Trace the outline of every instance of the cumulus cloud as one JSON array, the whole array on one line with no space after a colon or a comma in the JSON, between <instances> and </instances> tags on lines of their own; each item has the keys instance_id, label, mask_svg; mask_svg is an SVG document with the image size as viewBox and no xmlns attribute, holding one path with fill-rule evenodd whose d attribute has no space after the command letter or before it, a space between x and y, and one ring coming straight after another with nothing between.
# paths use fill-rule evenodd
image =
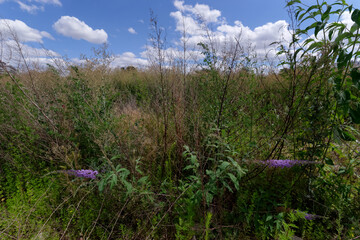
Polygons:
<instances>
[{"instance_id":1,"label":"cumulus cloud","mask_svg":"<svg viewBox=\"0 0 360 240\"><path fill-rule=\"evenodd\" d=\"M208 5L202 4L198 4L198 3L194 6L188 5L184 5L184 1L176 0L174 0L174 5L179 11L184 13L188 12L196 16L209 23L214 22L218 22L221 15L221 11L214 9L212 11Z\"/></svg>"},{"instance_id":2,"label":"cumulus cloud","mask_svg":"<svg viewBox=\"0 0 360 240\"><path fill-rule=\"evenodd\" d=\"M81 21L75 17L67 16L62 16L58 21L53 24L53 27L58 33L71 38L78 40L82 39L95 44L101 44L107 42L108 35L107 34L104 29L93 29L85 23L86 22Z\"/></svg>"},{"instance_id":3,"label":"cumulus cloud","mask_svg":"<svg viewBox=\"0 0 360 240\"><path fill-rule=\"evenodd\" d=\"M351 13L347 11L345 12L341 15L340 23L341 22L347 25L348 28L350 28L354 23L351 18Z\"/></svg>"},{"instance_id":4,"label":"cumulus cloud","mask_svg":"<svg viewBox=\"0 0 360 240\"><path fill-rule=\"evenodd\" d=\"M132 34L137 34L137 33L134 28L130 27L129 29L128 27L128 32L130 32Z\"/></svg>"},{"instance_id":5,"label":"cumulus cloud","mask_svg":"<svg viewBox=\"0 0 360 240\"><path fill-rule=\"evenodd\" d=\"M181 35L186 34L185 38L181 37L178 43L180 46L185 40L189 47L195 48L199 42L207 43L210 40L217 43L218 46L231 45L230 42L240 41L241 46L251 46L260 55L264 55L271 50L270 44L274 42L291 40L291 34L288 29L288 24L285 20L281 20L274 22L270 22L252 29L247 26L243 25L241 21L236 21L232 24L227 23L225 19L221 16L221 12L215 9L211 9L208 5L203 4L187 5L182 0L175 0L174 5L177 11L169 13L171 17L173 17L176 23L176 29Z\"/></svg>"},{"instance_id":6,"label":"cumulus cloud","mask_svg":"<svg viewBox=\"0 0 360 240\"><path fill-rule=\"evenodd\" d=\"M118 55L115 56L114 60L111 65L113 67L125 67L130 66L139 67L143 67L148 65L148 61L146 59L137 57L134 53L130 52L125 52L125 53Z\"/></svg>"},{"instance_id":7,"label":"cumulus cloud","mask_svg":"<svg viewBox=\"0 0 360 240\"><path fill-rule=\"evenodd\" d=\"M43 63L46 58L49 63L53 59L61 57L58 53L51 50L48 50L40 47L32 46L13 40L6 40L1 43L1 60L13 66L19 67L23 65L24 61L25 61L32 66L35 60L40 59Z\"/></svg>"},{"instance_id":8,"label":"cumulus cloud","mask_svg":"<svg viewBox=\"0 0 360 240\"><path fill-rule=\"evenodd\" d=\"M43 49L45 48L40 48L32 47L32 46L17 42L14 40L7 40L5 43L6 48L4 49L9 49L5 51L11 51L11 54L14 55L14 53L21 51L24 56L33 57L56 57L60 56L58 53L51 50Z\"/></svg>"},{"instance_id":9,"label":"cumulus cloud","mask_svg":"<svg viewBox=\"0 0 360 240\"><path fill-rule=\"evenodd\" d=\"M288 24L285 20L280 20L274 23L271 22L255 28L253 30L248 27L243 25L240 21L235 21L234 25L223 24L216 28L218 31L229 37L235 37L239 36L243 41L251 42L258 48L268 47L271 43L282 40L289 41L291 40L291 34L288 30Z\"/></svg>"},{"instance_id":10,"label":"cumulus cloud","mask_svg":"<svg viewBox=\"0 0 360 240\"><path fill-rule=\"evenodd\" d=\"M19 20L1 19L0 20L0 31L5 39L13 39L14 37L18 38L19 41L24 42L34 42L43 43L43 38L48 38L53 40L54 38L47 32L38 30L30 27L25 23Z\"/></svg>"},{"instance_id":11,"label":"cumulus cloud","mask_svg":"<svg viewBox=\"0 0 360 240\"><path fill-rule=\"evenodd\" d=\"M192 16L188 16L179 11L175 12L170 13L170 16L174 18L176 22L176 31L182 32L186 32L187 34L194 35L200 35L205 34L204 30L200 23Z\"/></svg>"}]
</instances>

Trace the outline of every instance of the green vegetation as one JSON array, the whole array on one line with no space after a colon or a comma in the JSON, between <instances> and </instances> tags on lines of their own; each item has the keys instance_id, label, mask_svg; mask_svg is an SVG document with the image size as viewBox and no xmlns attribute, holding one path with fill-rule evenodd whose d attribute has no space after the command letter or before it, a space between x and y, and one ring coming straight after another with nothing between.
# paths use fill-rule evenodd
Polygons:
<instances>
[{"instance_id":1,"label":"green vegetation","mask_svg":"<svg viewBox=\"0 0 360 240\"><path fill-rule=\"evenodd\" d=\"M43 71L33 69L15 75L8 73L0 77L0 239L119 239L291 239L295 236L305 239L355 239L360 237L360 149L359 145L360 101L360 72L356 65L359 54L360 10L354 9L343 1L332 3L320 2L312 6L305 6L298 0L294 0L287 3L299 26L293 32L293 41L288 45L278 43L278 55L281 60L279 73L260 70L254 59L236 41L230 51L216 51L210 43L200 43L204 58L200 70L188 72L186 60L167 62L164 56L164 42L155 18L151 18L153 29L152 42L157 54L153 56L153 63L148 69L110 69L105 48L97 53L104 57L87 59L86 64L68 67L66 75L50 65ZM350 12L355 25L348 27L335 19L346 12ZM96 177L88 178L69 170L87 169L97 171Z\"/></svg>"}]
</instances>

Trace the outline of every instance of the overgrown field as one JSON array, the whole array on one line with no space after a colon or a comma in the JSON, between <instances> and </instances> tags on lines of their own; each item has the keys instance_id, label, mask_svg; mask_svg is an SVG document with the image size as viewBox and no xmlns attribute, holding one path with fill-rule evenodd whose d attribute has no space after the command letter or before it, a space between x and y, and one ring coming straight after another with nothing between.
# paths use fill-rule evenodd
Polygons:
<instances>
[{"instance_id":1,"label":"overgrown field","mask_svg":"<svg viewBox=\"0 0 360 240\"><path fill-rule=\"evenodd\" d=\"M109 68L109 57L105 51L77 66L73 65L62 70L49 64L45 69L28 68L15 74L6 71L0 78L0 239L291 239L295 236L305 239L357 239L360 235L360 148L359 144L360 102L360 70L356 67L359 48L360 11L352 8L342 1L329 5L322 3L306 8L298 1L291 1L287 4L293 11L297 24L306 19L293 33L293 42L287 45L278 43L278 66L272 69L270 63L261 66L238 41L220 51L210 42L199 44L204 56L200 63L188 62L185 58L168 61L163 48L163 40L156 19L152 19L154 55L150 67L142 69L130 67L123 69ZM352 13L353 27L331 21L333 17L348 11ZM188 70L197 63L197 70Z\"/></svg>"}]
</instances>

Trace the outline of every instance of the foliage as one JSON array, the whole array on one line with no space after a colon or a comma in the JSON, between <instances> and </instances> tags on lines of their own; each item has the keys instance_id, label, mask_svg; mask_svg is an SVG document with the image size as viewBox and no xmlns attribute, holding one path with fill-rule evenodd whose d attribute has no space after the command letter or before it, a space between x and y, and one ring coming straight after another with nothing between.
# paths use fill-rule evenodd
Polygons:
<instances>
[{"instance_id":1,"label":"foliage","mask_svg":"<svg viewBox=\"0 0 360 240\"><path fill-rule=\"evenodd\" d=\"M44 70L31 69L32 73L2 74L0 81L0 239L7 239L200 239L290 239L297 237L304 239L354 239L360 236L360 184L359 175L360 71L358 71L360 11L344 1L327 2L319 1L308 7L299 0L287 1L287 6L294 19L293 39L290 44L274 43L278 48L279 66L265 73L238 40L218 50L210 39L198 44L204 58L197 64L201 69L187 72L185 59L166 60L165 51L165 39L155 16L151 17L153 31L152 44L157 53L153 57L152 65L145 69L112 69L106 46L95 51L95 58L84 58L84 64L61 69L50 65ZM347 26L339 20L346 13L350 14L353 25Z\"/></svg>"}]
</instances>

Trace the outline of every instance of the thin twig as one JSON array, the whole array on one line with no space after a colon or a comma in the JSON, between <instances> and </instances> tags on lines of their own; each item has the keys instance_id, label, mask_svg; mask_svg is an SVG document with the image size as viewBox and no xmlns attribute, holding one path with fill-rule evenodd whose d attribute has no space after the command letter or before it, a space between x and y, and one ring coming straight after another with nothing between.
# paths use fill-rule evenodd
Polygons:
<instances>
[{"instance_id":1,"label":"thin twig","mask_svg":"<svg viewBox=\"0 0 360 240\"><path fill-rule=\"evenodd\" d=\"M85 198L85 197L91 193L91 190L93 190L94 189L96 185L92 187L90 191L83 196L79 202L78 202L77 206L72 215L69 221L68 222L68 223L62 236L60 239L61 240L63 239L65 235L72 220L75 214L78 210L79 207L81 203Z\"/></svg>"},{"instance_id":2,"label":"thin twig","mask_svg":"<svg viewBox=\"0 0 360 240\"><path fill-rule=\"evenodd\" d=\"M152 231L150 233L146 238L147 239L149 239L151 235L152 235L155 230L159 225L165 217L170 211L174 205L185 193L193 184L192 184L188 186L177 198L170 206L168 209L156 225L157 226L153 227Z\"/></svg>"},{"instance_id":3,"label":"thin twig","mask_svg":"<svg viewBox=\"0 0 360 240\"><path fill-rule=\"evenodd\" d=\"M89 237L90 239L91 234L93 231L98 221L98 220L100 217L101 212L104 204L105 199L105 195L104 197L101 205L101 207L99 211L98 215L94 223L93 222L93 226L90 232L89 233L88 239ZM86 235L85 233L84 239L86 239Z\"/></svg>"},{"instance_id":4,"label":"thin twig","mask_svg":"<svg viewBox=\"0 0 360 240\"><path fill-rule=\"evenodd\" d=\"M118 214L114 224L109 235L107 239L110 239L111 236L118 220L120 217L125 207L130 200L132 198L128 198L122 208Z\"/></svg>"},{"instance_id":5,"label":"thin twig","mask_svg":"<svg viewBox=\"0 0 360 240\"><path fill-rule=\"evenodd\" d=\"M74 196L70 196L66 198L63 202L56 207L56 208L50 215L43 225L40 229L38 233L34 239L37 239L38 237L39 236L46 225L51 218L54 213L64 204L70 199L72 198L70 197L74 197L79 190L82 185L83 187L83 184L81 185L76 189L75 194L72 195Z\"/></svg>"},{"instance_id":6,"label":"thin twig","mask_svg":"<svg viewBox=\"0 0 360 240\"><path fill-rule=\"evenodd\" d=\"M46 190L37 200L33 206L30 210L28 215L25 220L24 224L26 225L26 222L27 224L29 218L31 215L35 210L35 208L38 203L46 194L50 188L52 186L53 182L51 182ZM18 239L21 239L22 237L22 230L21 232L19 227L19 232Z\"/></svg>"}]
</instances>

